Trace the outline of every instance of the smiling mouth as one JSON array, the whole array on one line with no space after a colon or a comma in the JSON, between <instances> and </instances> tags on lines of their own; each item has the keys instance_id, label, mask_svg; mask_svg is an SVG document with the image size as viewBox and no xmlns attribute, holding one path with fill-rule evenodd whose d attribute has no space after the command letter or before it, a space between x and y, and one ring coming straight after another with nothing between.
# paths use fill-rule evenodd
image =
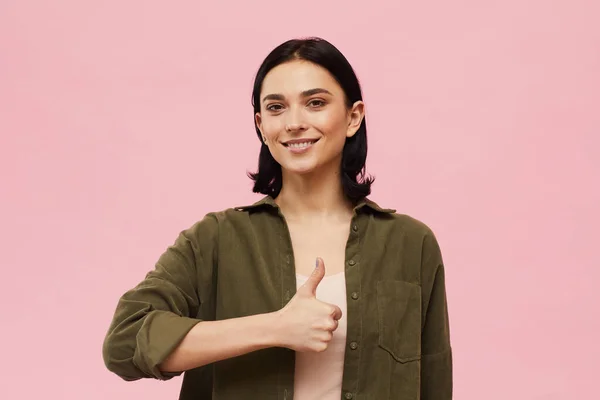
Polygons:
<instances>
[{"instance_id":1,"label":"smiling mouth","mask_svg":"<svg viewBox=\"0 0 600 400\"><path fill-rule=\"evenodd\" d=\"M283 143L284 146L289 148L296 149L301 149L306 148L315 143L320 139L314 139L312 140L308 140L299 142L289 143Z\"/></svg>"}]
</instances>

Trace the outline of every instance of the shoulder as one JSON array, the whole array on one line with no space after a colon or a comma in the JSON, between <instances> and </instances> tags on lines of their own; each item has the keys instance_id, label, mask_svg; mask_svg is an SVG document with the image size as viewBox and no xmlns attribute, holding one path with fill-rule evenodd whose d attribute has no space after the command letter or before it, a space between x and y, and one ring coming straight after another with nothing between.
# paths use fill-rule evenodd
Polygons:
<instances>
[{"instance_id":1,"label":"shoulder","mask_svg":"<svg viewBox=\"0 0 600 400\"><path fill-rule=\"evenodd\" d=\"M394 212L385 214L376 214L374 228L371 232L380 240L390 243L395 243L405 249L416 252L422 260L437 259L441 259L441 250L436 235L430 226L422 220L410 215L401 213Z\"/></svg>"},{"instance_id":2,"label":"shoulder","mask_svg":"<svg viewBox=\"0 0 600 400\"><path fill-rule=\"evenodd\" d=\"M404 231L412 234L424 236L433 234L433 232L429 225L423 221L412 216L407 214L393 213L391 215L394 223Z\"/></svg>"},{"instance_id":3,"label":"shoulder","mask_svg":"<svg viewBox=\"0 0 600 400\"><path fill-rule=\"evenodd\" d=\"M366 211L372 214L376 223L376 226L384 230L392 229L396 233L402 233L403 235L418 236L424 236L433 234L431 228L424 222L408 214L398 212L393 208L386 208L382 207L374 201L368 198L366 198L358 204L356 210Z\"/></svg>"},{"instance_id":4,"label":"shoulder","mask_svg":"<svg viewBox=\"0 0 600 400\"><path fill-rule=\"evenodd\" d=\"M394 217L397 221L397 224L401 225L404 231L422 240L424 251L434 251L438 250L438 244L436 235L430 226L421 220L406 214L395 214Z\"/></svg>"},{"instance_id":5,"label":"shoulder","mask_svg":"<svg viewBox=\"0 0 600 400\"><path fill-rule=\"evenodd\" d=\"M435 238L432 228L422 220L410 215L401 213L395 212L383 213L374 213L375 229L386 231L389 233L420 239L424 239L427 237L431 237Z\"/></svg>"},{"instance_id":6,"label":"shoulder","mask_svg":"<svg viewBox=\"0 0 600 400\"><path fill-rule=\"evenodd\" d=\"M207 213L185 230L182 233L197 238L205 237L208 235L217 235L221 231L226 231L229 229L238 229L242 228L246 225L250 225L254 222L250 219L254 215L262 215L266 214L255 209L246 209L239 207L230 207ZM258 218L267 221L270 219Z\"/></svg>"},{"instance_id":7,"label":"shoulder","mask_svg":"<svg viewBox=\"0 0 600 400\"><path fill-rule=\"evenodd\" d=\"M437 267L437 266L443 263L441 249L436 235L430 227L430 226L422 221L408 215L402 214L396 214L394 217L399 225L401 225L404 232L412 237L412 242L420 247L421 260L424 266L431 264L434 271Z\"/></svg>"}]
</instances>

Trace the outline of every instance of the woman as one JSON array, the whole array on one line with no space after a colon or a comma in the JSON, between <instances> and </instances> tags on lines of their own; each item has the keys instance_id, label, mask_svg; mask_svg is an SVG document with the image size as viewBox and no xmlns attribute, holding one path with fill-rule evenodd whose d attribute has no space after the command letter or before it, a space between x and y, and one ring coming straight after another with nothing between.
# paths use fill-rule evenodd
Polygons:
<instances>
[{"instance_id":1,"label":"woman","mask_svg":"<svg viewBox=\"0 0 600 400\"><path fill-rule=\"evenodd\" d=\"M139 285L121 297L102 350L107 367L127 381L143 378L169 379L186 371L179 399L375 399L450 399L452 395L452 363L442 257L434 235L426 225L412 218L378 206L367 198L372 180L364 175L367 147L364 105L358 80L344 56L326 40L315 38L285 42L270 53L257 73L253 92L254 120L261 147L258 172L250 177L255 181L254 190L267 196L255 204L211 213L181 234Z\"/></svg>"}]
</instances>

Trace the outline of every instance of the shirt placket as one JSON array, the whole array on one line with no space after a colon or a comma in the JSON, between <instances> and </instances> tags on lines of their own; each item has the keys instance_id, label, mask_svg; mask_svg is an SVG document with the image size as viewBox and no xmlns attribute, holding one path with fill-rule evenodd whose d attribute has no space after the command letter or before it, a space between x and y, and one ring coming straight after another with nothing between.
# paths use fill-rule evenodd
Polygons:
<instances>
[{"instance_id":1,"label":"shirt placket","mask_svg":"<svg viewBox=\"0 0 600 400\"><path fill-rule=\"evenodd\" d=\"M279 256L279 260L281 283L281 307L284 307L291 299L296 291L296 285L295 262L294 258L290 232L284 217L282 213L278 210L280 221L280 229L279 236L280 240L279 247L280 252ZM295 354L291 349L281 348L281 358L279 378L278 398L285 400L293 400Z\"/></svg>"},{"instance_id":2,"label":"shirt placket","mask_svg":"<svg viewBox=\"0 0 600 400\"><path fill-rule=\"evenodd\" d=\"M352 219L345 254L346 295L347 299L347 338L342 387L342 395L344 399L350 400L355 399L359 389L359 373L362 333L362 320L360 308L361 290L360 240L361 234L366 228L367 218L361 213L354 212ZM282 307L287 304L296 291L296 284L295 263L291 238L287 224L283 215L279 212L281 223L280 242L281 288ZM278 397L285 400L293 400L295 356L294 352L288 349L282 349L282 360L279 380L280 384Z\"/></svg>"},{"instance_id":3,"label":"shirt placket","mask_svg":"<svg viewBox=\"0 0 600 400\"><path fill-rule=\"evenodd\" d=\"M362 341L361 292L361 271L360 242L361 234L364 230L366 221L363 214L354 214L350 228L350 232L346 248L345 259L346 290L347 306L347 336L342 387L342 395L344 399L350 400L355 399L359 390L359 375L360 357L362 349Z\"/></svg>"}]
</instances>

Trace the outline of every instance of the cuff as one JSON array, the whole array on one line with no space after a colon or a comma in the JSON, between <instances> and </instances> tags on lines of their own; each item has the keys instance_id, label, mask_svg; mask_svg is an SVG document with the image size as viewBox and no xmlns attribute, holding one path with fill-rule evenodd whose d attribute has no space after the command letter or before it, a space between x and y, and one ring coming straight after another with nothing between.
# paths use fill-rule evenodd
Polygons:
<instances>
[{"instance_id":1,"label":"cuff","mask_svg":"<svg viewBox=\"0 0 600 400\"><path fill-rule=\"evenodd\" d=\"M133 361L136 366L147 374L157 379L163 380L167 380L179 375L183 372L162 372L158 367L175 349L194 326L202 320L179 316L171 312L156 310L147 315L146 319L136 338L137 344L134 356Z\"/></svg>"}]
</instances>

